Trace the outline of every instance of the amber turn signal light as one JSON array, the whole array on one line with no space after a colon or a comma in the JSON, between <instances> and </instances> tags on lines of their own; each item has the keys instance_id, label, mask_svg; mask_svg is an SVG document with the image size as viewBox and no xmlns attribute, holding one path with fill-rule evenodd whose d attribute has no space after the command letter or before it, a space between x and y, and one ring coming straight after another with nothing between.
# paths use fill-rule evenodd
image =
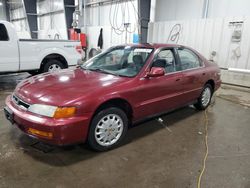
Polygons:
<instances>
[{"instance_id":1,"label":"amber turn signal light","mask_svg":"<svg viewBox=\"0 0 250 188\"><path fill-rule=\"evenodd\" d=\"M74 116L76 112L76 108L74 107L58 107L55 112L53 117L56 119L63 118L68 118L73 116L73 114Z\"/></svg>"},{"instance_id":2,"label":"amber turn signal light","mask_svg":"<svg viewBox=\"0 0 250 188\"><path fill-rule=\"evenodd\" d=\"M53 138L53 134L50 132L41 131L36 129L30 128L28 129L28 133L30 133L34 135L39 136L45 137L51 139Z\"/></svg>"}]
</instances>

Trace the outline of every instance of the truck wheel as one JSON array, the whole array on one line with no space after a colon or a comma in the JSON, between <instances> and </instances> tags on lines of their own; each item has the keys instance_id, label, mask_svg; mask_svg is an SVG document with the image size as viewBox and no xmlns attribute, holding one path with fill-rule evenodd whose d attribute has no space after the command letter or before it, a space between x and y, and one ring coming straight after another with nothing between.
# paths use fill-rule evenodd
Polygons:
<instances>
[{"instance_id":1,"label":"truck wheel","mask_svg":"<svg viewBox=\"0 0 250 188\"><path fill-rule=\"evenodd\" d=\"M199 110L205 110L209 105L210 104L213 92L213 90L210 84L206 84L203 89L198 99L197 103L194 104L194 107Z\"/></svg>"},{"instance_id":2,"label":"truck wheel","mask_svg":"<svg viewBox=\"0 0 250 188\"><path fill-rule=\"evenodd\" d=\"M34 70L32 71L28 71L28 73L32 76L33 76L39 73L39 71L38 70Z\"/></svg>"},{"instance_id":3,"label":"truck wheel","mask_svg":"<svg viewBox=\"0 0 250 188\"><path fill-rule=\"evenodd\" d=\"M64 68L65 68L63 64L59 61L55 59L50 59L52 60L48 60L48 61L44 66L42 72L55 72L60 70Z\"/></svg>"},{"instance_id":4,"label":"truck wheel","mask_svg":"<svg viewBox=\"0 0 250 188\"><path fill-rule=\"evenodd\" d=\"M118 108L114 107L110 107L103 110L96 114L93 119L89 129L88 139L88 143L91 148L97 151L103 151L111 149L117 146L122 141L126 134L128 127L128 120L127 116L124 111Z\"/></svg>"}]
</instances>

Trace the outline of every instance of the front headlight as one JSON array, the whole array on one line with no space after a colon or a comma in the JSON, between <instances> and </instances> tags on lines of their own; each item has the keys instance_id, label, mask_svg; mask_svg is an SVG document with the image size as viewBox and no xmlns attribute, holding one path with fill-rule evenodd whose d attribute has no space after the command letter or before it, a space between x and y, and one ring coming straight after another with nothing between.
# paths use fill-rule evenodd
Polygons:
<instances>
[{"instance_id":1,"label":"front headlight","mask_svg":"<svg viewBox=\"0 0 250 188\"><path fill-rule=\"evenodd\" d=\"M33 113L49 117L53 117L55 112L57 108L58 107L53 106L38 104L32 104L34 105L30 105L30 108L29 106L28 111L32 112Z\"/></svg>"},{"instance_id":2,"label":"front headlight","mask_svg":"<svg viewBox=\"0 0 250 188\"><path fill-rule=\"evenodd\" d=\"M65 118L72 117L76 112L76 108L74 107L59 107L47 105L38 104L34 104L30 106L27 110L33 113L41 115L58 119L61 118Z\"/></svg>"}]
</instances>

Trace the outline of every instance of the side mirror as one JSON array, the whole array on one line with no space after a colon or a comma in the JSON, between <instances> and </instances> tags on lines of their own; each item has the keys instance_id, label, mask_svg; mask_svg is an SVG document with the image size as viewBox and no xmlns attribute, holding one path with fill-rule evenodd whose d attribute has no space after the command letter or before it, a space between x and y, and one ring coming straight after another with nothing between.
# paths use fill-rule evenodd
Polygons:
<instances>
[{"instance_id":1,"label":"side mirror","mask_svg":"<svg viewBox=\"0 0 250 188\"><path fill-rule=\"evenodd\" d=\"M159 77L165 75L165 69L161 67L152 67L150 71L147 75L147 77Z\"/></svg>"}]
</instances>

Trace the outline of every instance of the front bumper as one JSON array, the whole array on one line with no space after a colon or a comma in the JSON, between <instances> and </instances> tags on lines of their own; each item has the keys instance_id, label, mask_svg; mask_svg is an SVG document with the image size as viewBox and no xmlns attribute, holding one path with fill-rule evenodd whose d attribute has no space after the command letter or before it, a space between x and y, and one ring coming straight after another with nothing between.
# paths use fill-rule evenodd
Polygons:
<instances>
[{"instance_id":1,"label":"front bumper","mask_svg":"<svg viewBox=\"0 0 250 188\"><path fill-rule=\"evenodd\" d=\"M21 130L28 135L36 138L45 142L56 145L68 145L81 142L85 142L87 137L91 114L85 114L84 116L68 118L59 119L55 119L48 117L40 116L24 110L19 107L15 105L11 99L11 95L6 98L6 104L7 108L11 111L11 119L6 113L6 118L11 121L11 123L17 126ZM50 138L46 136L31 133L30 129L31 130L36 130L42 133L49 133L52 135Z\"/></svg>"}]
</instances>

